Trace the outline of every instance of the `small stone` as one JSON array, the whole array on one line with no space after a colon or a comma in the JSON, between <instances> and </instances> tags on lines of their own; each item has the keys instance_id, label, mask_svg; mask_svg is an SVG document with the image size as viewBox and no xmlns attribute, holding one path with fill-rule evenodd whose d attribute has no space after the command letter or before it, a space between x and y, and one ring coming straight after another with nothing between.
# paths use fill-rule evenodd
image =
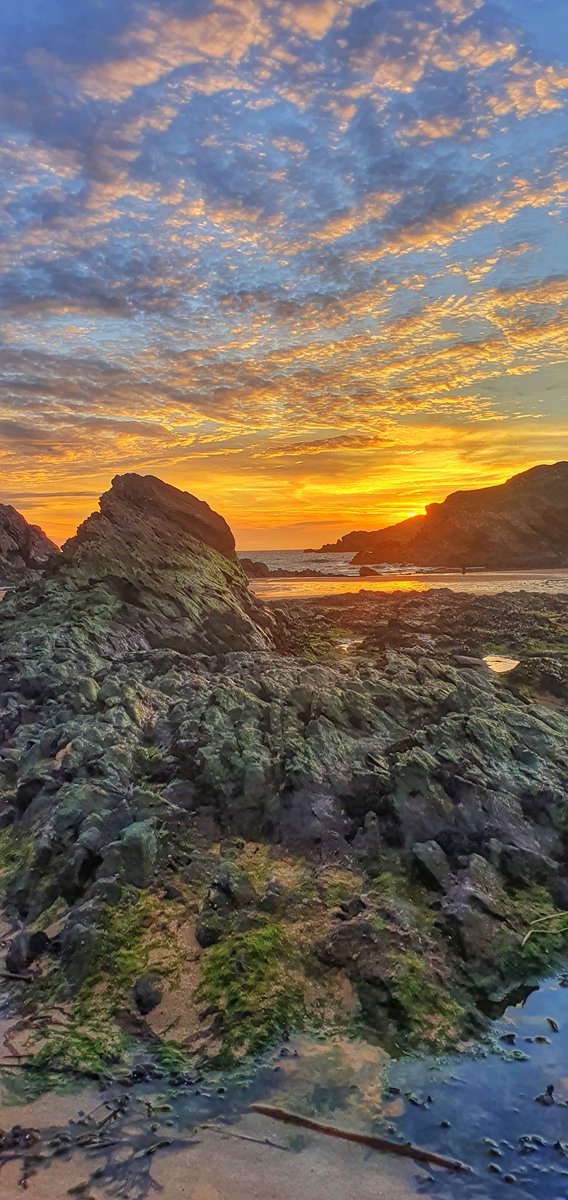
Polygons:
<instances>
[{"instance_id":1,"label":"small stone","mask_svg":"<svg viewBox=\"0 0 568 1200\"><path fill-rule=\"evenodd\" d=\"M150 976L142 976L135 983L133 987L133 997L139 1012L143 1015L147 1015L160 1004L163 994L155 979Z\"/></svg>"}]
</instances>

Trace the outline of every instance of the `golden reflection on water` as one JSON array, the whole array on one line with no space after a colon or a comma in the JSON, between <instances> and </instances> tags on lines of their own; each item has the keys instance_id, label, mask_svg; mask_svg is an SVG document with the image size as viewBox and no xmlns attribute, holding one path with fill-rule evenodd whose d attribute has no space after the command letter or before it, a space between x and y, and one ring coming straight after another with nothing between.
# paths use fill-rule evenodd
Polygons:
<instances>
[{"instance_id":1,"label":"golden reflection on water","mask_svg":"<svg viewBox=\"0 0 568 1200\"><path fill-rule=\"evenodd\" d=\"M395 592L418 592L426 590L429 585L422 581L381 579L376 581L340 578L342 579L323 580L305 579L250 581L250 585L255 594L266 600L307 598L348 593L357 594L364 591Z\"/></svg>"},{"instance_id":2,"label":"golden reflection on water","mask_svg":"<svg viewBox=\"0 0 568 1200\"><path fill-rule=\"evenodd\" d=\"M314 579L266 579L249 581L249 586L256 595L265 600L303 599L346 594L358 595L365 592L400 593L415 593L438 588L448 588L453 591L483 594L494 594L507 591L558 594L568 594L568 569L558 569L552 574L546 570L468 572L466 576L452 571L409 576L381 576L376 579L368 579L331 576Z\"/></svg>"},{"instance_id":3,"label":"golden reflection on water","mask_svg":"<svg viewBox=\"0 0 568 1200\"><path fill-rule=\"evenodd\" d=\"M291 1043L298 1054L282 1059L275 1089L274 1103L305 1115L314 1115L323 1121L340 1111L351 1127L365 1133L379 1114L386 1116L400 1115L401 1105L398 1099L394 1110L390 1099L386 1101L383 1094L390 1057L383 1048L361 1041L353 1041L340 1035L322 1040L299 1036Z\"/></svg>"}]
</instances>

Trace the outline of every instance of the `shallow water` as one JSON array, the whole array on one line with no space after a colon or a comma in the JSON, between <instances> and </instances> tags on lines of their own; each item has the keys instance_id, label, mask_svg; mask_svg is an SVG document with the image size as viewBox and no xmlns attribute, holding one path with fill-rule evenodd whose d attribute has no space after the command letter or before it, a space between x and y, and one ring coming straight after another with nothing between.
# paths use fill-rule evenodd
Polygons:
<instances>
[{"instance_id":1,"label":"shallow water","mask_svg":"<svg viewBox=\"0 0 568 1200\"><path fill-rule=\"evenodd\" d=\"M124 1116L109 1124L107 1148L61 1149L47 1171L48 1160L39 1160L28 1190L30 1200L65 1195L68 1188L89 1182L83 1196L144 1198L159 1186L164 1200L300 1200L342 1200L353 1192L359 1200L408 1200L419 1195L444 1200L495 1200L505 1194L529 1200L566 1200L568 1190L568 1080L568 989L556 978L544 983L494 1022L488 1040L443 1058L407 1057L392 1061L382 1048L341 1037L296 1037L236 1078L218 1076L177 1087L165 1080L112 1089L105 1096L111 1106L121 1094L129 1096ZM306 1131L251 1112L250 1104L260 1100L344 1128L413 1143L470 1164L473 1174L454 1174ZM16 1122L42 1128L59 1124L75 1138L108 1112L99 1106L90 1123L67 1124L68 1117L104 1103L105 1095L93 1092L44 1098L32 1105L1 1107L0 1124L5 1128ZM0 1173L0 1199L15 1196L20 1165L9 1162ZM535 1100L552 1083L557 1103L546 1107ZM558 1032L552 1030L548 1017L558 1024Z\"/></svg>"},{"instance_id":2,"label":"shallow water","mask_svg":"<svg viewBox=\"0 0 568 1200\"><path fill-rule=\"evenodd\" d=\"M568 570L550 571L469 572L464 576L455 573L386 574L374 579L323 577L319 579L250 580L249 585L256 595L265 600L295 599L367 592L410 592L425 591L434 588L449 588L454 591L481 594L495 594L509 591L534 592L549 594L568 594Z\"/></svg>"}]
</instances>

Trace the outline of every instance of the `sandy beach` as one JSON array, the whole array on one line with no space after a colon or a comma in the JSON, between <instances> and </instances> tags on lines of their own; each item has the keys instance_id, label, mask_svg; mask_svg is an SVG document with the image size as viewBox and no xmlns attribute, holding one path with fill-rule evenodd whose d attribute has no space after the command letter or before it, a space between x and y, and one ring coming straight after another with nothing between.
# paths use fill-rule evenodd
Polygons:
<instances>
[{"instance_id":1,"label":"sandy beach","mask_svg":"<svg viewBox=\"0 0 568 1200\"><path fill-rule=\"evenodd\" d=\"M249 586L256 595L267 601L308 598L368 591L390 592L399 591L411 592L428 590L434 588L450 588L457 592L470 592L482 594L493 594L506 591L539 592L550 594L568 594L568 569L539 570L469 572L464 576L455 572L407 575L391 575L368 579L331 576L323 576L319 579L274 579L251 580Z\"/></svg>"}]
</instances>

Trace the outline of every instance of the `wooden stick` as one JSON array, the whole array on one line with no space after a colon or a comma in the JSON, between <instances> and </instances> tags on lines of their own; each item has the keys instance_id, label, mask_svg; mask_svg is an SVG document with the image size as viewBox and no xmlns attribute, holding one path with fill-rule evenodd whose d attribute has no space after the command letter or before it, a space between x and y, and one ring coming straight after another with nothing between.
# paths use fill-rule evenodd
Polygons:
<instances>
[{"instance_id":1,"label":"wooden stick","mask_svg":"<svg viewBox=\"0 0 568 1200\"><path fill-rule=\"evenodd\" d=\"M268 1138L259 1138L230 1130L220 1125L204 1123L196 1127L201 1130L206 1130L218 1133L226 1137L230 1137L245 1141L268 1146L286 1151L290 1148L282 1144L275 1142Z\"/></svg>"},{"instance_id":2,"label":"wooden stick","mask_svg":"<svg viewBox=\"0 0 568 1200\"><path fill-rule=\"evenodd\" d=\"M472 1168L462 1162L415 1146L411 1143L397 1143L372 1135L361 1134L326 1124L310 1118L300 1116L285 1109L259 1103L252 1103L251 1110L276 1120L306 1128L315 1132L345 1140L377 1150L440 1166L450 1170L471 1172Z\"/></svg>"}]
</instances>

